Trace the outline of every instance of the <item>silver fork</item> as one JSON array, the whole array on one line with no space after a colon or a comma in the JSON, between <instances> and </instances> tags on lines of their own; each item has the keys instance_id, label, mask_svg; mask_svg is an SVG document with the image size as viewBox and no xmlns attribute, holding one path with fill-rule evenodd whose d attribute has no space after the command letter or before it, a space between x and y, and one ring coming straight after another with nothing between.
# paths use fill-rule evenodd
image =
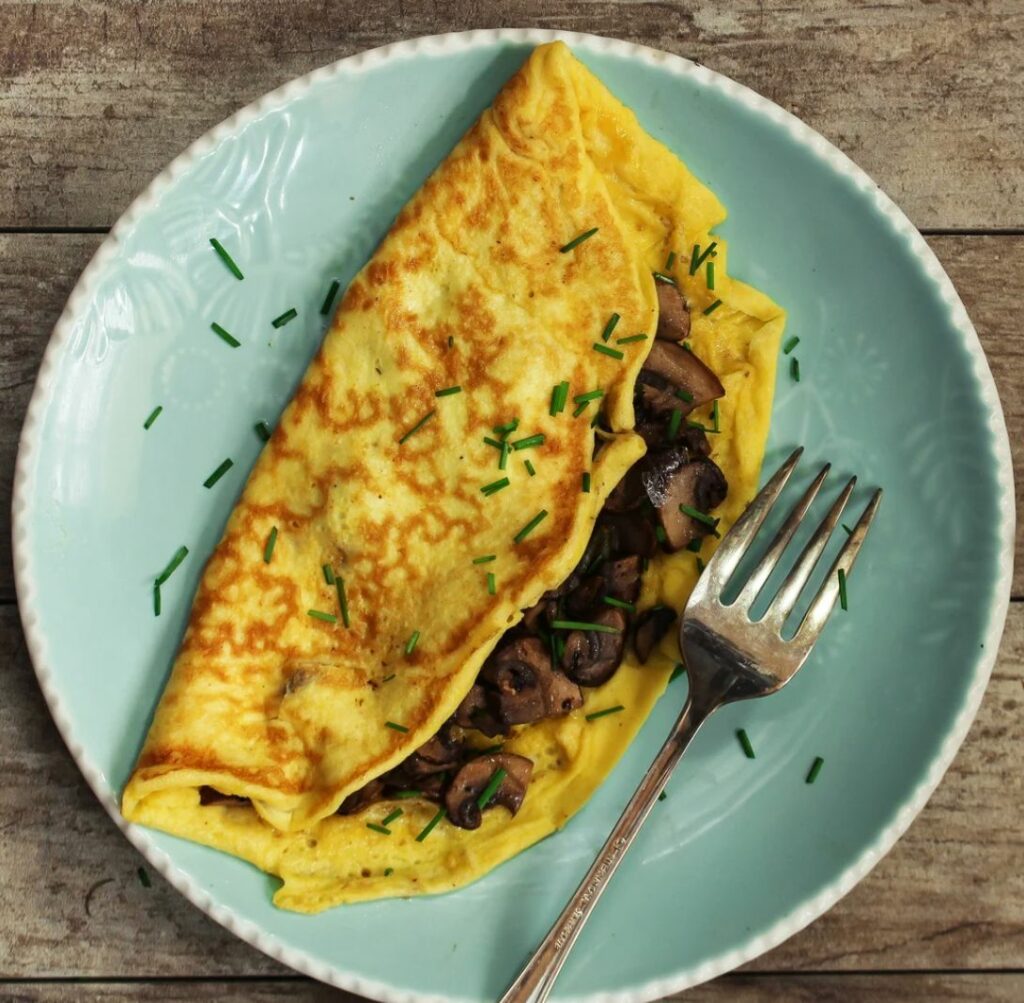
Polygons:
<instances>
[{"instance_id":1,"label":"silver fork","mask_svg":"<svg viewBox=\"0 0 1024 1003\"><path fill-rule=\"evenodd\" d=\"M749 609L770 577L830 471L827 463L791 511L734 602L724 606L721 596L795 468L804 449L798 448L774 475L722 541L701 576L684 611L680 631L680 644L689 681L688 699L671 732L576 892L500 1003L544 1003L580 931L695 734L711 714L726 703L773 694L791 680L806 659L833 608L840 591L838 571L849 574L879 505L882 490L877 490L863 512L792 638L784 639L781 632L841 516L857 480L852 477L811 538L761 619L752 622Z\"/></svg>"}]
</instances>

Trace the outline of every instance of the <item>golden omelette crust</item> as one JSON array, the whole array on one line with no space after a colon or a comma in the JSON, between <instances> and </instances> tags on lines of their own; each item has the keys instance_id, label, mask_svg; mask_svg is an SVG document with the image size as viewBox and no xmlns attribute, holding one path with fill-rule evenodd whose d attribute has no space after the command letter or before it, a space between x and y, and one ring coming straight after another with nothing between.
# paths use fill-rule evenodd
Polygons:
<instances>
[{"instance_id":1,"label":"golden omelette crust","mask_svg":"<svg viewBox=\"0 0 1024 1003\"><path fill-rule=\"evenodd\" d=\"M308 913L342 902L447 890L466 884L564 824L606 776L666 686L677 651L672 637L645 667L629 655L610 683L586 693L582 711L520 728L505 747L534 759L534 779L518 816L491 810L473 833L441 823L423 843L414 840L435 806L408 800L388 839L365 828L394 807L385 801L354 817L331 814L343 796L405 757L448 717L506 627L545 590L563 581L581 554L605 496L644 448L635 435L620 434L591 466L592 436L587 420L546 415L552 385L569 378L574 395L601 385L608 391L607 415L616 431L631 427L631 386L650 342L628 345L621 364L590 350L612 310L622 315L616 336L655 331L656 300L651 275L674 249L681 258L677 273L693 315L692 345L727 387L712 455L730 481L730 494L718 513L727 529L755 492L768 426L783 312L765 296L727 276L725 244L718 240L715 292L684 267L689 248L725 217L721 204L559 43L539 48L412 202L347 294L330 333L256 469L205 574L179 656L124 802L125 816L234 853L285 879L274 903ZM667 602L680 609L696 578L694 556L686 551L653 559L639 605ZM502 475L483 435L515 415L522 419L515 437L544 431L544 447L509 459L510 487L485 500L478 488ZM305 609L337 610L319 570L328 561L346 577L353 629L311 621ZM201 783L256 799L257 809L199 806ZM511 544L514 533L541 507L551 514L521 546ZM401 448L395 440L432 408L438 415ZM557 247L594 225L600 233L566 256ZM270 566L262 565L262 546L273 524L281 533ZM618 704L626 710L587 724L584 714ZM423 635L409 660L401 652L413 628ZM488 569L498 576L499 595L488 597L484 582ZM593 492L580 494L580 474L592 468ZM465 392L437 400L435 389L458 384ZM471 558L491 552L499 560L476 568ZM524 454L537 465L532 479L521 469ZM408 735L386 728L386 719L410 727ZM717 297L723 302L709 317L701 312Z\"/></svg>"}]
</instances>

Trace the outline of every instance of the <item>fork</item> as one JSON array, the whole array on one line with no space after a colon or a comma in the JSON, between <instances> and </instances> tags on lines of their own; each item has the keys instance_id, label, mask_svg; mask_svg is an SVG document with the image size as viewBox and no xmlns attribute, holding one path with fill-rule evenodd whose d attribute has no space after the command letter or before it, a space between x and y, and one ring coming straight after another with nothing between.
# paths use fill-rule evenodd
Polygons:
<instances>
[{"instance_id":1,"label":"fork","mask_svg":"<svg viewBox=\"0 0 1024 1003\"><path fill-rule=\"evenodd\" d=\"M880 503L882 489L877 489L845 543L792 637L783 638L782 630L819 561L857 482L852 477L812 536L765 612L757 621L750 619L750 609L778 564L829 473L830 465L825 465L790 512L769 547L744 584L735 601L725 605L722 594L803 455L801 446L782 465L723 539L698 581L683 613L680 629L680 645L689 682L688 698L669 735L579 887L500 1003L544 1003L582 928L694 736L711 714L727 703L774 694L793 678L807 657L833 609L840 591L839 573L849 574Z\"/></svg>"}]
</instances>

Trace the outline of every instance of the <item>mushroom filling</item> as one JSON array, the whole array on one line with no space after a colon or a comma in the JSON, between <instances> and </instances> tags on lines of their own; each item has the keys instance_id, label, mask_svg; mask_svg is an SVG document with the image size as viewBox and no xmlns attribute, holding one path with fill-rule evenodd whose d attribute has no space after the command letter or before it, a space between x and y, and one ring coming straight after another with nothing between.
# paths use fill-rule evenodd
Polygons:
<instances>
[{"instance_id":1,"label":"mushroom filling","mask_svg":"<svg viewBox=\"0 0 1024 1003\"><path fill-rule=\"evenodd\" d=\"M680 420L691 411L725 395L717 376L679 341L689 333L690 315L677 286L657 283L660 313L657 337L637 381L634 397L637 430L649 449L608 497L580 562L560 587L546 593L499 642L485 662L467 695L437 734L397 766L346 797L337 812L351 815L383 799L417 797L443 805L452 824L470 830L480 826L482 811L499 805L516 814L526 794L534 764L528 758L500 751L500 744L481 749L483 738L496 740L543 718L563 716L584 705L582 687L600 687L614 675L630 642L640 662L645 663L676 620L676 612L662 605L636 612L646 561L659 552L676 552L715 530L715 521L706 514L725 500L728 484L711 457L705 429ZM206 787L201 796L202 804L240 803ZM484 805L479 802L496 777L501 781Z\"/></svg>"}]
</instances>

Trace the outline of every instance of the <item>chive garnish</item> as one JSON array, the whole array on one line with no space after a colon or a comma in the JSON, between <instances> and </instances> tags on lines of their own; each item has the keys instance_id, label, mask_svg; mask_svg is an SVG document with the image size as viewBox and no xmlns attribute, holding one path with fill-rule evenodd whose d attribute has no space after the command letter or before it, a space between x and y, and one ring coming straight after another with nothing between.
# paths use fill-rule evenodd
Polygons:
<instances>
[{"instance_id":1,"label":"chive garnish","mask_svg":"<svg viewBox=\"0 0 1024 1003\"><path fill-rule=\"evenodd\" d=\"M703 542L703 537L698 536L688 544L686 549L695 553L699 553L702 548Z\"/></svg>"},{"instance_id":2,"label":"chive garnish","mask_svg":"<svg viewBox=\"0 0 1024 1003\"><path fill-rule=\"evenodd\" d=\"M722 303L721 299L717 299L702 311L703 315L707 316L713 313Z\"/></svg>"},{"instance_id":3,"label":"chive garnish","mask_svg":"<svg viewBox=\"0 0 1024 1003\"><path fill-rule=\"evenodd\" d=\"M385 722L386 727L402 733L406 733L410 730L406 726L390 721Z\"/></svg>"},{"instance_id":4,"label":"chive garnish","mask_svg":"<svg viewBox=\"0 0 1024 1003\"><path fill-rule=\"evenodd\" d=\"M484 810L488 805L498 790L501 784L507 775L507 771L503 767L498 767L495 771L487 785L477 799L477 805L479 809Z\"/></svg>"},{"instance_id":5,"label":"chive garnish","mask_svg":"<svg viewBox=\"0 0 1024 1003\"><path fill-rule=\"evenodd\" d=\"M623 705L617 705L612 707L608 708L585 715L585 719L589 722L610 715L623 711L624 709Z\"/></svg>"},{"instance_id":6,"label":"chive garnish","mask_svg":"<svg viewBox=\"0 0 1024 1003\"><path fill-rule=\"evenodd\" d=\"M450 349L454 347L454 337L449 334L447 341L448 348Z\"/></svg>"},{"instance_id":7,"label":"chive garnish","mask_svg":"<svg viewBox=\"0 0 1024 1003\"><path fill-rule=\"evenodd\" d=\"M272 326L276 329L283 326L298 316L296 308L290 308L272 321Z\"/></svg>"},{"instance_id":8,"label":"chive garnish","mask_svg":"<svg viewBox=\"0 0 1024 1003\"><path fill-rule=\"evenodd\" d=\"M278 533L278 528L274 525L269 533L265 543L263 554L263 560L265 564L270 564Z\"/></svg>"},{"instance_id":9,"label":"chive garnish","mask_svg":"<svg viewBox=\"0 0 1024 1003\"><path fill-rule=\"evenodd\" d=\"M686 402L691 403L694 401L694 397L692 393L684 389L681 388L676 390L674 395L678 398Z\"/></svg>"},{"instance_id":10,"label":"chive garnish","mask_svg":"<svg viewBox=\"0 0 1024 1003\"><path fill-rule=\"evenodd\" d=\"M414 630L405 646L405 655L410 656L415 649L421 636L419 630Z\"/></svg>"},{"instance_id":11,"label":"chive garnish","mask_svg":"<svg viewBox=\"0 0 1024 1003\"><path fill-rule=\"evenodd\" d=\"M572 250L579 245L596 234L599 228L595 227L580 234L569 242L559 248L560 253L566 253Z\"/></svg>"},{"instance_id":12,"label":"chive garnish","mask_svg":"<svg viewBox=\"0 0 1024 1003\"><path fill-rule=\"evenodd\" d=\"M669 683L685 674L685 667L683 663L677 662L674 667L669 679Z\"/></svg>"},{"instance_id":13,"label":"chive garnish","mask_svg":"<svg viewBox=\"0 0 1024 1003\"><path fill-rule=\"evenodd\" d=\"M673 408L667 428L667 440L674 441L677 437L682 419L682 411L678 408Z\"/></svg>"},{"instance_id":14,"label":"chive garnish","mask_svg":"<svg viewBox=\"0 0 1024 1003\"><path fill-rule=\"evenodd\" d=\"M187 546L182 545L178 548L165 568L156 579L156 586L164 584L189 553Z\"/></svg>"},{"instance_id":15,"label":"chive garnish","mask_svg":"<svg viewBox=\"0 0 1024 1003\"><path fill-rule=\"evenodd\" d=\"M517 532L514 537L514 542L518 544L524 541L548 515L547 510L542 510L536 515Z\"/></svg>"},{"instance_id":16,"label":"chive garnish","mask_svg":"<svg viewBox=\"0 0 1024 1003\"><path fill-rule=\"evenodd\" d=\"M844 523L841 524L843 530L849 535L852 536L854 530L852 529Z\"/></svg>"},{"instance_id":17,"label":"chive garnish","mask_svg":"<svg viewBox=\"0 0 1024 1003\"><path fill-rule=\"evenodd\" d=\"M411 428L402 435L398 441L399 446L403 444L432 419L436 415L436 410L431 410L425 415Z\"/></svg>"},{"instance_id":18,"label":"chive garnish","mask_svg":"<svg viewBox=\"0 0 1024 1003\"><path fill-rule=\"evenodd\" d=\"M241 280L245 277L230 255L220 242L215 238L210 238L209 242L218 256L237 279Z\"/></svg>"},{"instance_id":19,"label":"chive garnish","mask_svg":"<svg viewBox=\"0 0 1024 1003\"><path fill-rule=\"evenodd\" d=\"M510 483L509 477L504 477L499 480L490 483L480 488L481 493L488 497L508 486Z\"/></svg>"},{"instance_id":20,"label":"chive garnish","mask_svg":"<svg viewBox=\"0 0 1024 1003\"><path fill-rule=\"evenodd\" d=\"M335 584L335 578L333 570L330 564L322 564L322 570L323 576L326 584L331 585Z\"/></svg>"},{"instance_id":21,"label":"chive garnish","mask_svg":"<svg viewBox=\"0 0 1024 1003\"><path fill-rule=\"evenodd\" d=\"M683 513L712 528L716 528L719 522L719 519L702 512L695 508L684 504L679 504L679 510Z\"/></svg>"},{"instance_id":22,"label":"chive garnish","mask_svg":"<svg viewBox=\"0 0 1024 1003\"><path fill-rule=\"evenodd\" d=\"M715 276L714 261L710 260L706 264L706 286L709 291L713 291L715 288Z\"/></svg>"},{"instance_id":23,"label":"chive garnish","mask_svg":"<svg viewBox=\"0 0 1024 1003\"><path fill-rule=\"evenodd\" d=\"M500 470L504 470L507 468L507 464L510 451L510 446L507 440L502 440L501 449L498 466Z\"/></svg>"},{"instance_id":24,"label":"chive garnish","mask_svg":"<svg viewBox=\"0 0 1024 1003\"><path fill-rule=\"evenodd\" d=\"M553 387L549 412L550 416L554 416L560 413L564 410L568 396L570 385L568 381L564 381Z\"/></svg>"},{"instance_id":25,"label":"chive garnish","mask_svg":"<svg viewBox=\"0 0 1024 1003\"><path fill-rule=\"evenodd\" d=\"M367 828L384 835L391 836L391 831L382 825L371 822L366 823Z\"/></svg>"},{"instance_id":26,"label":"chive garnish","mask_svg":"<svg viewBox=\"0 0 1024 1003\"><path fill-rule=\"evenodd\" d=\"M574 418L578 417L588 408L590 401L580 401L575 408L572 415Z\"/></svg>"},{"instance_id":27,"label":"chive garnish","mask_svg":"<svg viewBox=\"0 0 1024 1003\"><path fill-rule=\"evenodd\" d=\"M400 808L395 808L382 820L381 825L385 827L389 826L393 822L404 814L403 810Z\"/></svg>"},{"instance_id":28,"label":"chive garnish","mask_svg":"<svg viewBox=\"0 0 1024 1003\"><path fill-rule=\"evenodd\" d=\"M517 440L511 443L512 449L519 450L535 447L543 444L545 440L545 435L540 433Z\"/></svg>"},{"instance_id":29,"label":"chive garnish","mask_svg":"<svg viewBox=\"0 0 1024 1003\"><path fill-rule=\"evenodd\" d=\"M420 797L422 796L422 791L413 789L409 789L396 792L391 795L392 798L405 800Z\"/></svg>"},{"instance_id":30,"label":"chive garnish","mask_svg":"<svg viewBox=\"0 0 1024 1003\"><path fill-rule=\"evenodd\" d=\"M659 271L655 271L653 274L653 278L657 281L675 286L677 284L675 279L671 276Z\"/></svg>"},{"instance_id":31,"label":"chive garnish","mask_svg":"<svg viewBox=\"0 0 1024 1003\"><path fill-rule=\"evenodd\" d=\"M796 357L792 357L790 369L792 379L796 382L800 382L800 370L799 361Z\"/></svg>"},{"instance_id":32,"label":"chive garnish","mask_svg":"<svg viewBox=\"0 0 1024 1003\"><path fill-rule=\"evenodd\" d=\"M208 489L213 487L219 480L233 465L233 460L228 458L223 461L209 477L203 482L203 486Z\"/></svg>"},{"instance_id":33,"label":"chive garnish","mask_svg":"<svg viewBox=\"0 0 1024 1003\"><path fill-rule=\"evenodd\" d=\"M663 527L660 524L655 526L655 535L659 543L663 544L667 543L667 535Z\"/></svg>"},{"instance_id":34,"label":"chive garnish","mask_svg":"<svg viewBox=\"0 0 1024 1003\"><path fill-rule=\"evenodd\" d=\"M446 815L446 809L441 808L433 817L419 834L414 838L419 842L423 842L429 835L437 825Z\"/></svg>"},{"instance_id":35,"label":"chive garnish","mask_svg":"<svg viewBox=\"0 0 1024 1003\"><path fill-rule=\"evenodd\" d=\"M143 426L145 430L148 430L153 424L162 412L162 406L157 406L149 415L145 421Z\"/></svg>"},{"instance_id":36,"label":"chive garnish","mask_svg":"<svg viewBox=\"0 0 1024 1003\"><path fill-rule=\"evenodd\" d=\"M635 604L626 601L620 600L614 597L606 595L602 597L603 602L608 605L626 610L633 613L637 612Z\"/></svg>"},{"instance_id":37,"label":"chive garnish","mask_svg":"<svg viewBox=\"0 0 1024 1003\"><path fill-rule=\"evenodd\" d=\"M824 761L822 757L818 756L815 759L806 777L806 783L810 784L814 783L821 770Z\"/></svg>"},{"instance_id":38,"label":"chive garnish","mask_svg":"<svg viewBox=\"0 0 1024 1003\"><path fill-rule=\"evenodd\" d=\"M143 887L148 888L152 887L152 883L148 871L143 867L141 866L137 868L138 878Z\"/></svg>"},{"instance_id":39,"label":"chive garnish","mask_svg":"<svg viewBox=\"0 0 1024 1003\"><path fill-rule=\"evenodd\" d=\"M661 802L667 799L667 795L665 791L663 791L659 794L658 799L658 801Z\"/></svg>"},{"instance_id":40,"label":"chive garnish","mask_svg":"<svg viewBox=\"0 0 1024 1003\"><path fill-rule=\"evenodd\" d=\"M607 342L621 318L617 312L613 312L610 317L603 330L601 335L602 341Z\"/></svg>"},{"instance_id":41,"label":"chive garnish","mask_svg":"<svg viewBox=\"0 0 1024 1003\"><path fill-rule=\"evenodd\" d=\"M397 673L392 673L382 678L381 682L384 683L388 682L396 678Z\"/></svg>"},{"instance_id":42,"label":"chive garnish","mask_svg":"<svg viewBox=\"0 0 1024 1003\"><path fill-rule=\"evenodd\" d=\"M712 431L716 433L720 432L720 422L719 403L717 399L713 403L711 416L712 424Z\"/></svg>"},{"instance_id":43,"label":"chive garnish","mask_svg":"<svg viewBox=\"0 0 1024 1003\"><path fill-rule=\"evenodd\" d=\"M473 559L473 564L480 564L489 563L496 560L496 555L486 555L478 557Z\"/></svg>"},{"instance_id":44,"label":"chive garnish","mask_svg":"<svg viewBox=\"0 0 1024 1003\"><path fill-rule=\"evenodd\" d=\"M674 267L677 255L674 250L669 253L666 261L665 268L665 272L671 272Z\"/></svg>"},{"instance_id":45,"label":"chive garnish","mask_svg":"<svg viewBox=\"0 0 1024 1003\"><path fill-rule=\"evenodd\" d=\"M333 280L330 286L320 309L320 315L326 315L329 313L335 297L340 287L339 281Z\"/></svg>"},{"instance_id":46,"label":"chive garnish","mask_svg":"<svg viewBox=\"0 0 1024 1003\"><path fill-rule=\"evenodd\" d=\"M271 439L271 430L265 421L261 421L255 424L254 429L256 433L264 443Z\"/></svg>"},{"instance_id":47,"label":"chive garnish","mask_svg":"<svg viewBox=\"0 0 1024 1003\"><path fill-rule=\"evenodd\" d=\"M350 628L350 621L348 605L344 579L340 576L335 576L335 588L343 623L346 628Z\"/></svg>"},{"instance_id":48,"label":"chive garnish","mask_svg":"<svg viewBox=\"0 0 1024 1003\"><path fill-rule=\"evenodd\" d=\"M583 472L581 477L582 487L582 493L590 493L591 487L591 474L588 472Z\"/></svg>"},{"instance_id":49,"label":"chive garnish","mask_svg":"<svg viewBox=\"0 0 1024 1003\"><path fill-rule=\"evenodd\" d=\"M490 437L483 437L483 442L487 445L491 446L500 450L504 448L502 441L497 440Z\"/></svg>"},{"instance_id":50,"label":"chive garnish","mask_svg":"<svg viewBox=\"0 0 1024 1003\"><path fill-rule=\"evenodd\" d=\"M582 621L566 620L553 620L550 627L555 630L577 630L592 631L602 633L616 634L621 633L620 628L608 625L594 623Z\"/></svg>"},{"instance_id":51,"label":"chive garnish","mask_svg":"<svg viewBox=\"0 0 1024 1003\"><path fill-rule=\"evenodd\" d=\"M332 624L337 623L337 619L336 615L318 610L312 609L307 610L307 615L312 618L319 620L323 622Z\"/></svg>"},{"instance_id":52,"label":"chive garnish","mask_svg":"<svg viewBox=\"0 0 1024 1003\"><path fill-rule=\"evenodd\" d=\"M839 595L840 603L842 610L847 611L848 609L847 595L846 574L841 567L838 571Z\"/></svg>"},{"instance_id":53,"label":"chive garnish","mask_svg":"<svg viewBox=\"0 0 1024 1003\"><path fill-rule=\"evenodd\" d=\"M153 598L154 616L161 616L161 599L160 586L154 582L153 593Z\"/></svg>"},{"instance_id":54,"label":"chive garnish","mask_svg":"<svg viewBox=\"0 0 1024 1003\"><path fill-rule=\"evenodd\" d=\"M712 241L708 246L706 250L701 254L700 244L695 244L692 251L689 272L691 276L696 274L697 271L707 258L716 256L718 252L714 249L718 246L716 241Z\"/></svg>"},{"instance_id":55,"label":"chive garnish","mask_svg":"<svg viewBox=\"0 0 1024 1003\"><path fill-rule=\"evenodd\" d=\"M578 404L584 402L588 402L603 397L604 393L603 389L595 389L595 390L574 396L573 401Z\"/></svg>"},{"instance_id":56,"label":"chive garnish","mask_svg":"<svg viewBox=\"0 0 1024 1003\"><path fill-rule=\"evenodd\" d=\"M496 595L496 577L494 573L488 572L486 577L488 593L493 596Z\"/></svg>"},{"instance_id":57,"label":"chive garnish","mask_svg":"<svg viewBox=\"0 0 1024 1003\"><path fill-rule=\"evenodd\" d=\"M716 434L717 430L713 428L691 420L687 420L686 424L688 427L700 430L708 434Z\"/></svg>"},{"instance_id":58,"label":"chive garnish","mask_svg":"<svg viewBox=\"0 0 1024 1003\"><path fill-rule=\"evenodd\" d=\"M452 386L442 389L435 392L435 397L440 398L460 393L463 388L459 385Z\"/></svg>"},{"instance_id":59,"label":"chive garnish","mask_svg":"<svg viewBox=\"0 0 1024 1003\"><path fill-rule=\"evenodd\" d=\"M622 345L625 344L629 344L647 340L648 336L643 333L616 339L616 344Z\"/></svg>"},{"instance_id":60,"label":"chive garnish","mask_svg":"<svg viewBox=\"0 0 1024 1003\"><path fill-rule=\"evenodd\" d=\"M230 334L227 330L217 323L213 322L210 329L231 347L236 348L240 346L240 341Z\"/></svg>"},{"instance_id":61,"label":"chive garnish","mask_svg":"<svg viewBox=\"0 0 1024 1003\"><path fill-rule=\"evenodd\" d=\"M384 869L383 874L384 877L388 877L392 874L394 869L392 867L388 867Z\"/></svg>"},{"instance_id":62,"label":"chive garnish","mask_svg":"<svg viewBox=\"0 0 1024 1003\"><path fill-rule=\"evenodd\" d=\"M528 459L524 461L524 465L530 477L535 477L536 471L531 461Z\"/></svg>"},{"instance_id":63,"label":"chive garnish","mask_svg":"<svg viewBox=\"0 0 1024 1003\"><path fill-rule=\"evenodd\" d=\"M736 736L745 754L748 759L755 759L756 755L746 731L741 728L736 731Z\"/></svg>"},{"instance_id":64,"label":"chive garnish","mask_svg":"<svg viewBox=\"0 0 1024 1003\"><path fill-rule=\"evenodd\" d=\"M595 343L591 346L594 350L615 359L620 360L624 359L624 353L618 350L601 343Z\"/></svg>"},{"instance_id":65,"label":"chive garnish","mask_svg":"<svg viewBox=\"0 0 1024 1003\"><path fill-rule=\"evenodd\" d=\"M493 427L492 430L495 434L501 435L502 439L507 438L508 434L516 430L519 426L520 422L520 418L514 418L506 423Z\"/></svg>"},{"instance_id":66,"label":"chive garnish","mask_svg":"<svg viewBox=\"0 0 1024 1003\"><path fill-rule=\"evenodd\" d=\"M801 338L794 336L787 340L783 348L784 354L789 355L795 347L799 344Z\"/></svg>"},{"instance_id":67,"label":"chive garnish","mask_svg":"<svg viewBox=\"0 0 1024 1003\"><path fill-rule=\"evenodd\" d=\"M703 574L705 567L705 563L699 555L695 558L698 574Z\"/></svg>"}]
</instances>

